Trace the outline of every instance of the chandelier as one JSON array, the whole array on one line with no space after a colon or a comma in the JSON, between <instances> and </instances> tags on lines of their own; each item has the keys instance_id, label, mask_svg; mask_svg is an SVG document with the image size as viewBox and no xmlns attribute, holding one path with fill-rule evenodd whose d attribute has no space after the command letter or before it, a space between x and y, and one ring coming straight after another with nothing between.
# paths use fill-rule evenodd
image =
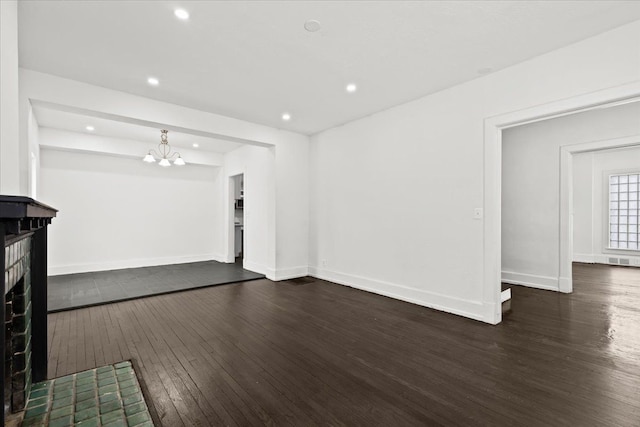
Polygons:
<instances>
[{"instance_id":1,"label":"chandelier","mask_svg":"<svg viewBox=\"0 0 640 427\"><path fill-rule=\"evenodd\" d=\"M159 158L159 166L166 167L171 166L170 160L177 156L176 160L173 160L173 164L178 166L182 166L186 164L184 160L181 158L180 153L175 151L172 154L171 147L168 142L168 130L161 130L161 141L158 147L158 151L153 150L149 150L148 154L142 160L149 163L153 163L156 161L156 157Z\"/></svg>"}]
</instances>

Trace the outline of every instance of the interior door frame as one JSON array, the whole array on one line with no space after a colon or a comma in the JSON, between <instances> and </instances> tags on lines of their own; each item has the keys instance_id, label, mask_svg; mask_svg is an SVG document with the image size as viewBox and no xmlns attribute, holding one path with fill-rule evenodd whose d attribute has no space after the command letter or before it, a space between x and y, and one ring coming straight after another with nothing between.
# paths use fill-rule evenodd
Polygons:
<instances>
[{"instance_id":1,"label":"interior door frame","mask_svg":"<svg viewBox=\"0 0 640 427\"><path fill-rule=\"evenodd\" d=\"M235 196L235 177L243 175L244 185L246 188L246 176L244 171L235 171L231 174L227 175L227 183L226 187L227 193L226 201L225 230L225 250L226 254L223 260L227 263L235 263ZM245 241L242 242L243 248L242 254L243 258L243 264L246 252L245 247ZM245 222L243 219L243 228Z\"/></svg>"},{"instance_id":2,"label":"interior door frame","mask_svg":"<svg viewBox=\"0 0 640 427\"><path fill-rule=\"evenodd\" d=\"M640 145L640 135L634 135L632 136L577 144L564 146L561 146L560 173L560 266L564 266L565 270L571 271L573 259L573 215L574 211L573 202L573 155L580 153L626 148ZM559 292L569 293L573 291L572 281L559 283Z\"/></svg>"},{"instance_id":3,"label":"interior door frame","mask_svg":"<svg viewBox=\"0 0 640 427\"><path fill-rule=\"evenodd\" d=\"M496 325L502 321L501 298L501 204L502 172L502 131L509 128L599 108L604 108L636 101L640 96L640 81L524 109L490 117L484 120L484 199L483 204L484 214L483 235L483 321ZM572 288L571 263L566 263L566 254L573 244L570 238L569 246L565 242L560 251L560 263L559 288L568 289ZM565 213L560 219L560 228L566 233L571 227Z\"/></svg>"}]
</instances>

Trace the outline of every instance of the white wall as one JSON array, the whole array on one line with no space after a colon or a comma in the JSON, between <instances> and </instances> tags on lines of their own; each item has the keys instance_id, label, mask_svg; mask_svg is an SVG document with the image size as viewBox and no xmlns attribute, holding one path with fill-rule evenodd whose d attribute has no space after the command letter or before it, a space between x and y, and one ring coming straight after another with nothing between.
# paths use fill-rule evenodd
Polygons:
<instances>
[{"instance_id":1,"label":"white wall","mask_svg":"<svg viewBox=\"0 0 640 427\"><path fill-rule=\"evenodd\" d=\"M268 234L267 277L275 280L306 275L308 262L308 168L309 138L303 135L150 99L37 72L20 69L20 101L25 120L21 122L21 144L27 144L28 125L26 118L30 101L37 101L69 107L102 117L116 116L134 120L166 125L168 129L177 128L209 133L235 138L257 141L272 147L272 171L274 184L267 195L271 200L268 220Z\"/></svg>"},{"instance_id":2,"label":"white wall","mask_svg":"<svg viewBox=\"0 0 640 427\"><path fill-rule=\"evenodd\" d=\"M489 322L494 318L493 298L489 301L483 293L483 221L473 219L474 208L483 207L484 122L487 118L640 80L640 21L639 21L475 80L312 136L310 171L310 272L315 276Z\"/></svg>"},{"instance_id":3,"label":"white wall","mask_svg":"<svg viewBox=\"0 0 640 427\"><path fill-rule=\"evenodd\" d=\"M41 179L40 200L60 210L49 230L49 275L220 259L222 250L219 224L222 220L222 201L221 168L191 165L184 167L163 168L134 159L80 152L62 151L44 147L41 152ZM45 144L49 134L44 127L39 134Z\"/></svg>"},{"instance_id":4,"label":"white wall","mask_svg":"<svg viewBox=\"0 0 640 427\"><path fill-rule=\"evenodd\" d=\"M21 195L27 194L26 184L21 183L20 168L19 120L18 113L19 100L18 85L19 76L18 71L18 31L17 2L9 0L0 2L0 137L0 194Z\"/></svg>"},{"instance_id":5,"label":"white wall","mask_svg":"<svg viewBox=\"0 0 640 427\"><path fill-rule=\"evenodd\" d=\"M640 171L640 146L632 148L581 153L573 155L573 179L574 197L573 201L574 217L574 260L580 262L609 264L609 257L628 259L630 265L640 266L640 252L606 249L608 236L607 214L606 210L608 201L608 174L626 171ZM640 134L637 141L640 143Z\"/></svg>"},{"instance_id":6,"label":"white wall","mask_svg":"<svg viewBox=\"0 0 640 427\"><path fill-rule=\"evenodd\" d=\"M599 109L509 129L503 133L502 240L502 278L506 282L557 290L559 285L560 197L560 147L564 146L618 138L640 134L640 102L606 109ZM574 182L578 198L584 198L584 192L578 180ZM584 219L578 218L578 226L584 226Z\"/></svg>"},{"instance_id":7,"label":"white wall","mask_svg":"<svg viewBox=\"0 0 640 427\"><path fill-rule=\"evenodd\" d=\"M244 174L244 268L264 274L271 280L282 280L290 278L306 276L309 272L305 254L297 254L287 248L297 247L301 241L308 242L308 143L301 144L299 141L283 140L277 146L270 148L251 146L242 147L226 154L224 160L225 187L228 194L228 178L240 174ZM223 225L229 233L233 230L233 195L226 196L228 213ZM232 234L227 234L226 241L223 245L226 250L224 258L229 262L233 262Z\"/></svg>"},{"instance_id":8,"label":"white wall","mask_svg":"<svg viewBox=\"0 0 640 427\"><path fill-rule=\"evenodd\" d=\"M273 169L275 184L272 197L276 205L272 208L276 223L276 232L270 238L275 239L275 252L273 256L275 260L275 270L266 276L274 280L281 280L298 277L303 277L308 274L309 234L309 140L306 136L304 142L299 139L284 139L277 144L273 153L275 164Z\"/></svg>"},{"instance_id":9,"label":"white wall","mask_svg":"<svg viewBox=\"0 0 640 427\"><path fill-rule=\"evenodd\" d=\"M29 109L28 124L28 156L29 160L28 177L28 196L37 200L38 196L38 190L40 183L40 134L40 128L32 108Z\"/></svg>"},{"instance_id":10,"label":"white wall","mask_svg":"<svg viewBox=\"0 0 640 427\"><path fill-rule=\"evenodd\" d=\"M227 261L233 262L234 258L233 244L234 219L235 213L233 207L234 194L229 192L229 178L244 173L244 244L243 265L246 269L263 274L271 273L272 255L269 244L270 238L269 234L270 230L269 220L272 218L273 202L269 195L273 193L274 180L272 175L273 167L273 154L272 149L260 147L245 146L225 154L224 176L226 195L228 211L223 225L226 229L228 240L225 254Z\"/></svg>"},{"instance_id":11,"label":"white wall","mask_svg":"<svg viewBox=\"0 0 640 427\"><path fill-rule=\"evenodd\" d=\"M593 215L595 206L594 203L594 177L593 152L587 152L583 153L578 153L572 156L572 170L573 198L572 202L573 212L573 256L572 261L581 262L593 262L592 256L594 245L594 227L596 226ZM589 254L589 259L581 259L582 254Z\"/></svg>"}]
</instances>

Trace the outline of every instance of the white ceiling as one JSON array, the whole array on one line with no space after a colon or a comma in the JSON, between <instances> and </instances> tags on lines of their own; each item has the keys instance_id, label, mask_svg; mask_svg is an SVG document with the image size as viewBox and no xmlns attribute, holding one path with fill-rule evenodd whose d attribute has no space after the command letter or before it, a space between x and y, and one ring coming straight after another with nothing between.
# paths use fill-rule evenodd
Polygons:
<instances>
[{"instance_id":1,"label":"white ceiling","mask_svg":"<svg viewBox=\"0 0 640 427\"><path fill-rule=\"evenodd\" d=\"M198 109L309 134L314 133L477 77L481 68L497 70L640 18L640 1L442 1L438 2L292 1L225 2L177 1L21 1L19 12L20 63L22 67ZM323 28L317 33L306 32L302 26L307 19L319 20ZM188 22L178 20L173 13L175 7L183 7L192 14ZM343 88L349 82L358 83L357 93L348 95ZM152 75L161 79L159 87L150 87L145 80ZM285 123L279 118L284 111L292 113L292 121Z\"/></svg>"},{"instance_id":2,"label":"white ceiling","mask_svg":"<svg viewBox=\"0 0 640 427\"><path fill-rule=\"evenodd\" d=\"M52 109L34 106L33 111L39 126L70 131L149 143L149 149L160 143L160 129L119 121L115 121L102 118L90 117L84 115ZM242 145L237 143L178 132L170 131L167 136L171 147L197 149L193 147L194 142L199 144L198 150L210 152L224 153L234 150ZM85 129L89 124L96 129L90 132Z\"/></svg>"}]
</instances>

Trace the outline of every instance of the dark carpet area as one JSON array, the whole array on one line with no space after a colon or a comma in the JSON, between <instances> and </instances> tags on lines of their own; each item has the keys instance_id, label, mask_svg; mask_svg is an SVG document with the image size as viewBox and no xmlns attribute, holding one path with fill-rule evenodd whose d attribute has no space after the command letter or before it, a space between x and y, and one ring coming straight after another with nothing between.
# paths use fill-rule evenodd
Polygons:
<instances>
[{"instance_id":1,"label":"dark carpet area","mask_svg":"<svg viewBox=\"0 0 640 427\"><path fill-rule=\"evenodd\" d=\"M153 295L209 286L264 278L264 275L244 270L240 264L230 264L213 261L202 262L96 272L54 276L48 277L48 312L53 312Z\"/></svg>"}]
</instances>

